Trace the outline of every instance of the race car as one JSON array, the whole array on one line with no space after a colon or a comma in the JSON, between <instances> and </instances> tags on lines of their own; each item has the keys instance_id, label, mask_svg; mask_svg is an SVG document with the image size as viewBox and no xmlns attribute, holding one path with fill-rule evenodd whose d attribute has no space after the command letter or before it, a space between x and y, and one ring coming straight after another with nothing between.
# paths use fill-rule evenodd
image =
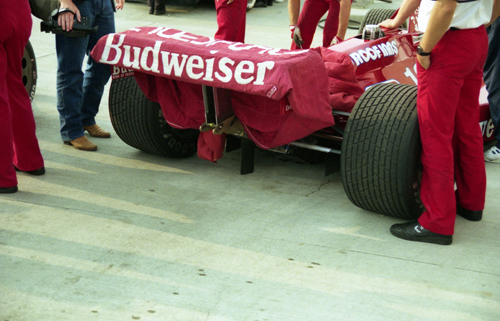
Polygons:
<instances>
[{"instance_id":1,"label":"race car","mask_svg":"<svg viewBox=\"0 0 500 321\"><path fill-rule=\"evenodd\" d=\"M416 49L421 37L415 22L416 13L410 17L407 29L383 30L376 24L395 14L393 10L375 9L369 12L361 23L358 35L331 47L292 51L218 40L164 27L135 28L102 38L92 52L93 59L113 66L113 80L110 91L109 105L112 124L119 137L130 146L152 153L179 158L193 155L198 147L199 157L213 161L221 157L224 147L234 146L234 137L238 138L242 151L241 174L253 173L253 150L257 147L283 153L294 153L301 150L310 150L327 161L327 169L333 155L340 155L340 170L345 193L354 204L366 210L390 216L409 219L417 218L424 210L419 198L420 164L421 149L416 108ZM487 94L483 87L480 99L481 115L478 121L482 127L485 143L493 139Z\"/></svg>"}]
</instances>

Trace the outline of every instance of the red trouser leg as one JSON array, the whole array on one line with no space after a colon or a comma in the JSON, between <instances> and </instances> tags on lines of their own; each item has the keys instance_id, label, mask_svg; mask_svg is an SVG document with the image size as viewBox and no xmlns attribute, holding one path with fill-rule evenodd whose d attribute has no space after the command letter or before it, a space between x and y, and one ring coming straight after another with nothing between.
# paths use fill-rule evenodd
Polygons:
<instances>
[{"instance_id":1,"label":"red trouser leg","mask_svg":"<svg viewBox=\"0 0 500 321\"><path fill-rule=\"evenodd\" d=\"M233 41L236 42L244 42L246 22L246 14L247 0L234 0L231 4L227 5L227 0L217 0L215 1L217 16L218 29L215 35L216 39Z\"/></svg>"},{"instance_id":2,"label":"red trouser leg","mask_svg":"<svg viewBox=\"0 0 500 321\"><path fill-rule=\"evenodd\" d=\"M327 11L329 11L324 25L323 34L323 47L329 47L338 30L340 3L336 0L331 1L321 0L305 0L298 19L298 26L300 30L302 39L303 40L302 49L307 49L311 46L317 26L320 20ZM292 41L291 50L301 49L297 47L295 43Z\"/></svg>"},{"instance_id":3,"label":"red trouser leg","mask_svg":"<svg viewBox=\"0 0 500 321\"><path fill-rule=\"evenodd\" d=\"M484 208L486 180L482 146L482 140L479 124L479 93L481 85L482 69L487 54L487 40L485 31L482 27L477 29L470 29L455 31L448 31L432 51L430 68L426 71L418 64L418 78L419 84L417 105L420 129L423 148L422 155L423 169L421 187L421 197L426 210L419 219L419 223L425 228L433 232L448 235L453 235L456 215L456 202L454 188L454 179L456 178L461 205L471 210L479 210ZM464 53L463 43L468 43L470 50Z\"/></svg>"},{"instance_id":4,"label":"red trouser leg","mask_svg":"<svg viewBox=\"0 0 500 321\"><path fill-rule=\"evenodd\" d=\"M329 2L328 14L324 24L323 35L323 47L329 47L333 39L337 34L339 27L339 22L340 2L337 0L333 0Z\"/></svg>"},{"instance_id":5,"label":"red trouser leg","mask_svg":"<svg viewBox=\"0 0 500 321\"><path fill-rule=\"evenodd\" d=\"M4 66L0 70L0 187L10 187L17 186L17 181L16 174L12 165L14 155L13 146L12 119L11 109L10 108L8 94L6 73L6 68L8 68L7 59L7 54L4 43L0 42L0 66Z\"/></svg>"},{"instance_id":6,"label":"red trouser leg","mask_svg":"<svg viewBox=\"0 0 500 321\"><path fill-rule=\"evenodd\" d=\"M457 203L464 208L475 211L483 210L485 201L486 185L486 177L483 150L483 141L480 127L475 124L474 120L479 118L479 104L477 99L482 82L480 78L465 79L464 85L460 95L460 107L457 111L457 115L455 121L455 132L459 132L462 134L454 136L454 147L455 163L454 170L456 183L457 187L456 194ZM471 92L471 89L477 91Z\"/></svg>"},{"instance_id":7,"label":"red trouser leg","mask_svg":"<svg viewBox=\"0 0 500 321\"><path fill-rule=\"evenodd\" d=\"M30 99L22 81L22 57L31 32L31 11L27 1L23 0L3 8L0 18L4 25L0 32L0 42L2 47L0 56L0 66L5 66L4 71L0 73L0 107L2 115L0 119L0 153L0 186L5 187L17 185L16 176L12 164L24 171L29 171L37 169L43 166L43 160L35 133L36 129ZM3 115L7 115L4 119Z\"/></svg>"}]
</instances>

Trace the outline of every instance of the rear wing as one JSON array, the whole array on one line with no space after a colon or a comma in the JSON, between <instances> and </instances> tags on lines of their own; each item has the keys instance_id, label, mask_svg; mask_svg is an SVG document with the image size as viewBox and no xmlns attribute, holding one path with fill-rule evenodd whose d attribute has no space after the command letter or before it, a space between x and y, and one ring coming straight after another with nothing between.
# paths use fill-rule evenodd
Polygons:
<instances>
[{"instance_id":1,"label":"rear wing","mask_svg":"<svg viewBox=\"0 0 500 321\"><path fill-rule=\"evenodd\" d=\"M140 87L148 99L160 103L165 120L174 128L200 128L205 117L205 107L202 87L216 88L215 95L220 96L226 89L231 94L224 95L234 114L242 123L246 133L259 147L267 149L283 145L309 135L314 132L334 124L330 99L329 79L324 60L317 50L303 50L293 51L215 39L165 27L140 27L102 37L92 51L91 55L97 62L135 71L134 75Z\"/></svg>"}]
</instances>

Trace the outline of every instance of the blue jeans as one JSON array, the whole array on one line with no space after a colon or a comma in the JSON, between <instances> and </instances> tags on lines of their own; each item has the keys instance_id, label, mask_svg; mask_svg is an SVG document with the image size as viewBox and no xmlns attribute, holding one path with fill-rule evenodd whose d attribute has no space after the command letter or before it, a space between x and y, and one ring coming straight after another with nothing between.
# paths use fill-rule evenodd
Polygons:
<instances>
[{"instance_id":1,"label":"blue jeans","mask_svg":"<svg viewBox=\"0 0 500 321\"><path fill-rule=\"evenodd\" d=\"M500 150L500 19L497 18L493 24L488 29L489 46L488 55L484 68L484 80L488 93L488 98L492 120L494 127L494 136L497 141L496 145Z\"/></svg>"},{"instance_id":2,"label":"blue jeans","mask_svg":"<svg viewBox=\"0 0 500 321\"><path fill-rule=\"evenodd\" d=\"M79 9L82 17L86 17L89 26L98 26L98 31L86 37L67 37L61 34L56 35L56 49L58 62L57 77L57 107L60 117L60 130L62 141L68 142L84 135L83 127L95 124L95 117L98 112L104 88L111 75L111 69L109 65L99 64L91 58L90 53L100 37L115 32L114 11L113 0L87 0L85 1L73 1ZM86 70L82 73L82 66L86 54L88 57Z\"/></svg>"}]
</instances>

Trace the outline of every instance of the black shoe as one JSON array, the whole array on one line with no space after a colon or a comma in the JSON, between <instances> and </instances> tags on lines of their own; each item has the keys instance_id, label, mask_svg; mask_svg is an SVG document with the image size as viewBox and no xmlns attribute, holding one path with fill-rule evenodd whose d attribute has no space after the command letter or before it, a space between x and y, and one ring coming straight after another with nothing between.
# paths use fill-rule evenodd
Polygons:
<instances>
[{"instance_id":1,"label":"black shoe","mask_svg":"<svg viewBox=\"0 0 500 321\"><path fill-rule=\"evenodd\" d=\"M474 211L466 209L461 206L457 204L457 214L463 217L468 220L473 221L480 221L482 218L483 211L482 210L478 211Z\"/></svg>"},{"instance_id":2,"label":"black shoe","mask_svg":"<svg viewBox=\"0 0 500 321\"><path fill-rule=\"evenodd\" d=\"M23 171L26 173L33 175L39 176L45 174L45 172L46 172L44 167L41 167L41 168L31 171ZM14 165L15 170L21 172L23 172L15 166Z\"/></svg>"},{"instance_id":3,"label":"black shoe","mask_svg":"<svg viewBox=\"0 0 500 321\"><path fill-rule=\"evenodd\" d=\"M428 230L423 227L416 221L409 222L400 224L395 224L390 228L390 232L395 236L399 238L411 241L415 241L422 242L438 244L443 245L448 245L452 243L452 235L444 235L432 232Z\"/></svg>"},{"instance_id":4,"label":"black shoe","mask_svg":"<svg viewBox=\"0 0 500 321\"><path fill-rule=\"evenodd\" d=\"M263 0L257 0L255 4L254 3L254 8L263 7L267 7L267 5L265 1Z\"/></svg>"},{"instance_id":5,"label":"black shoe","mask_svg":"<svg viewBox=\"0 0 500 321\"><path fill-rule=\"evenodd\" d=\"M165 5L157 5L155 9L155 13L153 14L158 15L162 15L166 14L166 9Z\"/></svg>"},{"instance_id":6,"label":"black shoe","mask_svg":"<svg viewBox=\"0 0 500 321\"><path fill-rule=\"evenodd\" d=\"M14 193L18 191L18 186L15 186L11 187L0 187L0 193Z\"/></svg>"},{"instance_id":7,"label":"black shoe","mask_svg":"<svg viewBox=\"0 0 500 321\"><path fill-rule=\"evenodd\" d=\"M149 14L154 14L155 8L155 1L153 0L149 0L148 2L149 10Z\"/></svg>"}]
</instances>

